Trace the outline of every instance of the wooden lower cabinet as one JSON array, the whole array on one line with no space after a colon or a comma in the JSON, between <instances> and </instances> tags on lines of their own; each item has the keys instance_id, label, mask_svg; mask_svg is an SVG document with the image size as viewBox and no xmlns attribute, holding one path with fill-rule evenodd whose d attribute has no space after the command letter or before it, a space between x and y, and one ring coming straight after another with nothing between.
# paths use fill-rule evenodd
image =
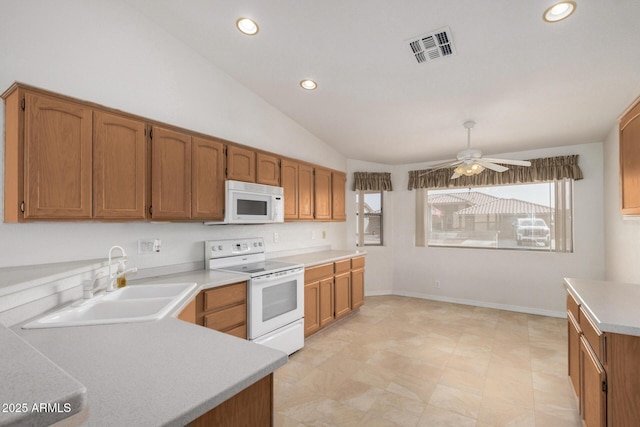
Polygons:
<instances>
[{"instance_id":1,"label":"wooden lower cabinet","mask_svg":"<svg viewBox=\"0 0 640 427\"><path fill-rule=\"evenodd\" d=\"M568 334L569 376L579 401L580 413L584 426L589 427L628 427L640 425L640 378L637 373L640 365L640 336L636 336L600 331L584 309L570 295L567 299L568 319Z\"/></svg>"},{"instance_id":2,"label":"wooden lower cabinet","mask_svg":"<svg viewBox=\"0 0 640 427\"><path fill-rule=\"evenodd\" d=\"M187 426L194 427L227 427L248 426L265 427L273 425L273 374L270 374L238 393L192 422Z\"/></svg>"},{"instance_id":3,"label":"wooden lower cabinet","mask_svg":"<svg viewBox=\"0 0 640 427\"><path fill-rule=\"evenodd\" d=\"M305 337L310 335L357 309L364 304L364 257L357 257L311 267L305 269Z\"/></svg>"},{"instance_id":4,"label":"wooden lower cabinet","mask_svg":"<svg viewBox=\"0 0 640 427\"><path fill-rule=\"evenodd\" d=\"M580 377L581 381L580 394L580 409L585 426L590 427L603 426L607 426L606 417L607 396L606 393L606 374L604 368L591 348L591 347L583 335L580 339Z\"/></svg>"},{"instance_id":5,"label":"wooden lower cabinet","mask_svg":"<svg viewBox=\"0 0 640 427\"><path fill-rule=\"evenodd\" d=\"M203 290L196 296L196 324L235 336L240 338L247 339L247 282L239 282L239 283Z\"/></svg>"}]
</instances>

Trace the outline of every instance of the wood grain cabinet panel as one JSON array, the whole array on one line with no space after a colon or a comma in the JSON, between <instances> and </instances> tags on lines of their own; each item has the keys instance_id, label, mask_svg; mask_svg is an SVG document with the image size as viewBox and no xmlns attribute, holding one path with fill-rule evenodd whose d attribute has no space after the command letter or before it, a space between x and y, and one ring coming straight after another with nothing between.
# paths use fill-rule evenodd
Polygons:
<instances>
[{"instance_id":1,"label":"wood grain cabinet panel","mask_svg":"<svg viewBox=\"0 0 640 427\"><path fill-rule=\"evenodd\" d=\"M224 171L225 165L224 142L211 138L192 137L192 154L191 183L192 187L191 200L191 218L211 221L224 219L225 193L225 178Z\"/></svg>"},{"instance_id":2,"label":"wood grain cabinet panel","mask_svg":"<svg viewBox=\"0 0 640 427\"><path fill-rule=\"evenodd\" d=\"M146 218L146 193L147 177L146 162L147 158L146 141L146 126L144 122L117 115L99 111L94 111L93 116L93 187L94 217L101 219L117 219L142 220Z\"/></svg>"},{"instance_id":3,"label":"wood grain cabinet panel","mask_svg":"<svg viewBox=\"0 0 640 427\"><path fill-rule=\"evenodd\" d=\"M314 170L312 166L304 164L299 164L298 171L298 218L305 220L314 220Z\"/></svg>"},{"instance_id":4,"label":"wood grain cabinet panel","mask_svg":"<svg viewBox=\"0 0 640 427\"><path fill-rule=\"evenodd\" d=\"M620 119L619 132L620 179L620 187L621 213L627 215L640 215L640 97L623 115Z\"/></svg>"},{"instance_id":5,"label":"wood grain cabinet panel","mask_svg":"<svg viewBox=\"0 0 640 427\"><path fill-rule=\"evenodd\" d=\"M152 154L152 185L151 218L156 219L170 219L179 220L190 219L191 215L191 136L180 132L154 126L152 130L151 148Z\"/></svg>"},{"instance_id":6,"label":"wood grain cabinet panel","mask_svg":"<svg viewBox=\"0 0 640 427\"><path fill-rule=\"evenodd\" d=\"M241 338L247 339L247 282L237 283L214 288L201 291L196 298L196 323L200 325Z\"/></svg>"},{"instance_id":7,"label":"wood grain cabinet panel","mask_svg":"<svg viewBox=\"0 0 640 427\"><path fill-rule=\"evenodd\" d=\"M580 399L580 369L579 365L580 361L580 343L581 331L572 313L568 310L567 314L568 334L568 372L572 386L577 397Z\"/></svg>"},{"instance_id":8,"label":"wood grain cabinet panel","mask_svg":"<svg viewBox=\"0 0 640 427\"><path fill-rule=\"evenodd\" d=\"M360 307L364 304L364 268L359 268L353 270L351 274L352 296L351 304L352 311Z\"/></svg>"},{"instance_id":9,"label":"wood grain cabinet panel","mask_svg":"<svg viewBox=\"0 0 640 427\"><path fill-rule=\"evenodd\" d=\"M314 173L315 219L318 220L328 220L332 219L332 207L331 202L332 194L331 192L332 188L331 171L319 168L315 168Z\"/></svg>"},{"instance_id":10,"label":"wood grain cabinet panel","mask_svg":"<svg viewBox=\"0 0 640 427\"><path fill-rule=\"evenodd\" d=\"M344 273L335 276L334 280L335 284L335 318L337 319L347 314L351 311L351 273Z\"/></svg>"},{"instance_id":11,"label":"wood grain cabinet panel","mask_svg":"<svg viewBox=\"0 0 640 427\"><path fill-rule=\"evenodd\" d=\"M583 336L580 342L580 376L581 380L580 401L580 407L585 427L606 427L607 423L606 416L607 397L606 394L606 374L604 368L596 356Z\"/></svg>"},{"instance_id":12,"label":"wood grain cabinet panel","mask_svg":"<svg viewBox=\"0 0 640 427\"><path fill-rule=\"evenodd\" d=\"M324 327L335 320L335 301L334 282L333 277L319 281L319 294L320 328Z\"/></svg>"},{"instance_id":13,"label":"wood grain cabinet panel","mask_svg":"<svg viewBox=\"0 0 640 427\"><path fill-rule=\"evenodd\" d=\"M24 97L25 112L24 143L25 167L24 171L25 219L90 219L92 215L92 109L81 105L52 97L27 92Z\"/></svg>"},{"instance_id":14,"label":"wood grain cabinet panel","mask_svg":"<svg viewBox=\"0 0 640 427\"><path fill-rule=\"evenodd\" d=\"M346 174L341 172L332 172L332 219L338 221L346 221Z\"/></svg>"},{"instance_id":15,"label":"wood grain cabinet panel","mask_svg":"<svg viewBox=\"0 0 640 427\"><path fill-rule=\"evenodd\" d=\"M252 150L236 146L229 145L227 148L227 179L249 182L256 182L256 153Z\"/></svg>"},{"instance_id":16,"label":"wood grain cabinet panel","mask_svg":"<svg viewBox=\"0 0 640 427\"><path fill-rule=\"evenodd\" d=\"M305 337L310 335L320 329L320 281L315 281L304 285L304 290L304 331Z\"/></svg>"},{"instance_id":17,"label":"wood grain cabinet panel","mask_svg":"<svg viewBox=\"0 0 640 427\"><path fill-rule=\"evenodd\" d=\"M256 155L256 182L260 184L278 186L280 186L280 159L273 155L258 152Z\"/></svg>"},{"instance_id":18,"label":"wood grain cabinet panel","mask_svg":"<svg viewBox=\"0 0 640 427\"><path fill-rule=\"evenodd\" d=\"M298 162L283 159L281 163L281 184L283 188L284 200L284 216L285 220L295 220L299 218L299 197L298 193L299 183L299 166Z\"/></svg>"}]
</instances>

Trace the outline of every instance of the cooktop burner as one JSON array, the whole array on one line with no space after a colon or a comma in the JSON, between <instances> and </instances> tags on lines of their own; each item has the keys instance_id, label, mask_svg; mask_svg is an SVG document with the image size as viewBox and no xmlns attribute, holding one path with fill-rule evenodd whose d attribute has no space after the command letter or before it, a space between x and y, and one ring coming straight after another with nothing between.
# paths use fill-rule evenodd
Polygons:
<instances>
[{"instance_id":1,"label":"cooktop burner","mask_svg":"<svg viewBox=\"0 0 640 427\"><path fill-rule=\"evenodd\" d=\"M298 267L299 265L290 263L271 261L265 261L255 262L218 268L220 270L251 274L258 273L273 272L277 272Z\"/></svg>"}]
</instances>

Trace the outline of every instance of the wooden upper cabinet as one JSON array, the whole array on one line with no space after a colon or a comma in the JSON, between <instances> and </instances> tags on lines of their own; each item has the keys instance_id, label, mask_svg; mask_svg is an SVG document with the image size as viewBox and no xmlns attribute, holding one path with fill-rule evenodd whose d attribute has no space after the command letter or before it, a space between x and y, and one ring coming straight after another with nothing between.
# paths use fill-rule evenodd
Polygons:
<instances>
[{"instance_id":1,"label":"wooden upper cabinet","mask_svg":"<svg viewBox=\"0 0 640 427\"><path fill-rule=\"evenodd\" d=\"M156 219L189 219L191 215L191 136L176 131L154 126L152 130L151 148L152 154L152 185L151 218Z\"/></svg>"},{"instance_id":2,"label":"wooden upper cabinet","mask_svg":"<svg viewBox=\"0 0 640 427\"><path fill-rule=\"evenodd\" d=\"M256 182L260 184L280 186L280 160L278 157L264 153L256 153Z\"/></svg>"},{"instance_id":3,"label":"wooden upper cabinet","mask_svg":"<svg viewBox=\"0 0 640 427\"><path fill-rule=\"evenodd\" d=\"M249 182L256 182L256 153L252 150L230 145L227 148L227 179Z\"/></svg>"},{"instance_id":4,"label":"wooden upper cabinet","mask_svg":"<svg viewBox=\"0 0 640 427\"><path fill-rule=\"evenodd\" d=\"M346 220L346 182L346 174L341 172L332 172L332 219L342 221Z\"/></svg>"},{"instance_id":5,"label":"wooden upper cabinet","mask_svg":"<svg viewBox=\"0 0 640 427\"><path fill-rule=\"evenodd\" d=\"M224 189L225 182L224 171L225 158L224 153L224 145L220 140L192 137L192 187L191 208L192 218L207 220L223 220L225 200Z\"/></svg>"},{"instance_id":6,"label":"wooden upper cabinet","mask_svg":"<svg viewBox=\"0 0 640 427\"><path fill-rule=\"evenodd\" d=\"M102 219L145 219L146 169L146 126L144 122L104 112L95 111L93 117L94 121L93 130L93 189L94 217Z\"/></svg>"},{"instance_id":7,"label":"wooden upper cabinet","mask_svg":"<svg viewBox=\"0 0 640 427\"><path fill-rule=\"evenodd\" d=\"M285 220L299 219L299 211L298 204L299 196L298 192L299 186L299 166L298 162L283 159L281 163L281 186L283 187L284 197L284 216Z\"/></svg>"},{"instance_id":8,"label":"wooden upper cabinet","mask_svg":"<svg viewBox=\"0 0 640 427\"><path fill-rule=\"evenodd\" d=\"M624 114L620 120L619 151L620 149L620 183L621 213L625 215L640 215L640 97Z\"/></svg>"},{"instance_id":9,"label":"wooden upper cabinet","mask_svg":"<svg viewBox=\"0 0 640 427\"><path fill-rule=\"evenodd\" d=\"M92 112L90 108L60 99L27 92L24 97L25 113L24 142L24 186L24 219L90 219L92 214Z\"/></svg>"},{"instance_id":10,"label":"wooden upper cabinet","mask_svg":"<svg viewBox=\"0 0 640 427\"><path fill-rule=\"evenodd\" d=\"M328 220L332 219L332 178L331 180L332 175L331 171L316 167L314 176L315 204L315 219L320 220Z\"/></svg>"},{"instance_id":11,"label":"wooden upper cabinet","mask_svg":"<svg viewBox=\"0 0 640 427\"><path fill-rule=\"evenodd\" d=\"M314 173L313 166L302 164L298 164L298 219L308 219L310 220L314 219ZM286 195L285 197L285 204L286 202Z\"/></svg>"}]
</instances>

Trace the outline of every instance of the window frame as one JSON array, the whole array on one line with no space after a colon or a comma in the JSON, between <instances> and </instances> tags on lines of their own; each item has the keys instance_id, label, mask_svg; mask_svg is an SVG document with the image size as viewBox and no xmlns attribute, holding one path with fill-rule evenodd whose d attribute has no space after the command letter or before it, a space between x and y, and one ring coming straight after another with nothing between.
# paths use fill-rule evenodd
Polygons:
<instances>
[{"instance_id":1,"label":"window frame","mask_svg":"<svg viewBox=\"0 0 640 427\"><path fill-rule=\"evenodd\" d=\"M574 215L575 204L574 197L574 179L565 178L565 179L532 183L494 185L469 187L469 190L481 192L483 188L515 187L521 185L543 184L551 186L549 194L551 212L548 214L550 218L549 227L553 224L551 232L551 239L548 247L538 247L534 245L502 246L476 246L445 244L430 244L433 227L431 211L431 204L428 203L429 191L449 190L460 193L464 189L459 187L441 188L421 188L416 193L417 212L416 219L416 235L415 242L416 246L435 248L489 249L498 250L510 250L545 253L571 253L575 252Z\"/></svg>"},{"instance_id":2,"label":"window frame","mask_svg":"<svg viewBox=\"0 0 640 427\"><path fill-rule=\"evenodd\" d=\"M384 246L384 190L356 190L357 202L356 221L357 225L356 244L357 247L374 246ZM364 226L365 213L364 212L364 194L380 194L380 213L372 214L374 216L378 216L380 224L380 234L379 243L366 243L365 239Z\"/></svg>"}]
</instances>

